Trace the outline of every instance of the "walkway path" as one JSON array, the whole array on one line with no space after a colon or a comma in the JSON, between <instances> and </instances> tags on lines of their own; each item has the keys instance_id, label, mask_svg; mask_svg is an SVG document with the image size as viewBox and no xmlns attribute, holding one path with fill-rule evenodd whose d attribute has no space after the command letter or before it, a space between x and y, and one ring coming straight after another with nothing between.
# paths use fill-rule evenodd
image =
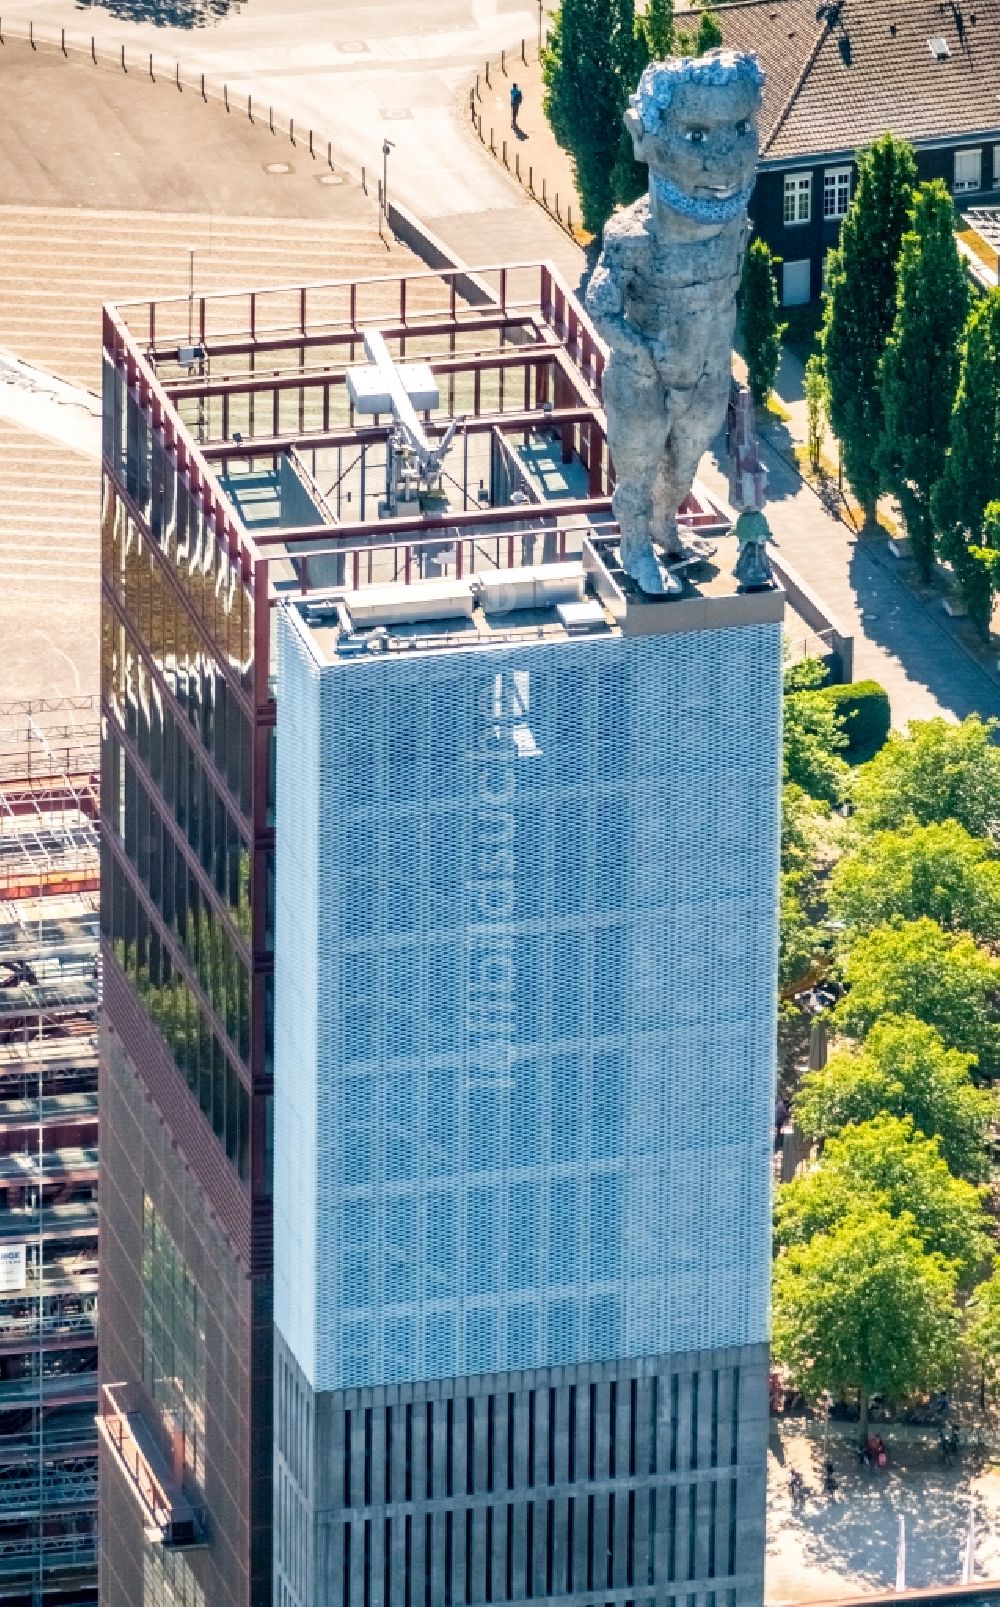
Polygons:
<instances>
[{"instance_id":1,"label":"walkway path","mask_svg":"<svg viewBox=\"0 0 1000 1607\"><path fill-rule=\"evenodd\" d=\"M137 65L150 50L172 74L175 61L231 88L235 100L248 94L330 139L339 158L359 173L363 163L374 180L381 172L383 139L394 142L389 158L389 192L423 219L454 250L474 264L551 257L575 280L583 267L583 255L554 222L544 217L462 126L462 106L471 79L488 56L537 36L538 10L534 0L330 0L254 0L244 8L232 8L210 26L193 28L162 22L170 7L147 0L114 0L110 7L77 5L74 0L12 0L3 7L4 32L14 49L12 30L33 20L50 32L65 26L67 37L116 49L123 43Z\"/></svg>"},{"instance_id":2,"label":"walkway path","mask_svg":"<svg viewBox=\"0 0 1000 1607\"><path fill-rule=\"evenodd\" d=\"M931 1434L921 1443L907 1443L889 1433L890 1465L884 1472L859 1467L847 1438L830 1439L830 1453L839 1487L833 1495L822 1494L822 1445L783 1423L780 1434L772 1432L768 1461L768 1533L765 1596L767 1607L833 1600L872 1591L892 1591L895 1581L900 1516L904 1517L906 1544L906 1583L909 1588L959 1584L971 1508L975 1514L977 1578L996 1578L1000 1573L1000 1472L972 1452L950 1467L943 1466ZM788 1474L799 1470L809 1492L803 1508L792 1508Z\"/></svg>"}]
</instances>

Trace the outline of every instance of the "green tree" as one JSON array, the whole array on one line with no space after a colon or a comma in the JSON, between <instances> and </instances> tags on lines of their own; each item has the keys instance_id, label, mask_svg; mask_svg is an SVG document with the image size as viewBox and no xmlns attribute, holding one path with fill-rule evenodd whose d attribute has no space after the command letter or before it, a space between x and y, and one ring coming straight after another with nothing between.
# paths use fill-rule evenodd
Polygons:
<instances>
[{"instance_id":1,"label":"green tree","mask_svg":"<svg viewBox=\"0 0 1000 1607\"><path fill-rule=\"evenodd\" d=\"M795 1122L806 1135L816 1139L834 1137L849 1126L873 1121L881 1114L912 1118L916 1131L938 1140L943 1158L952 1172L973 1182L985 1182L990 1172L985 1144L988 1126L998 1111L993 1092L975 1087L970 1079L975 1057L947 1047L936 1029L910 1016L887 1016L875 1025L861 1045L839 1048L822 1068L806 1072L795 1099Z\"/></svg>"},{"instance_id":2,"label":"green tree","mask_svg":"<svg viewBox=\"0 0 1000 1607\"><path fill-rule=\"evenodd\" d=\"M869 1399L878 1393L899 1400L949 1386L957 1372L958 1355L955 1269L941 1255L927 1254L911 1221L877 1210L858 1213L841 1222L831 1233L819 1233L807 1243L790 1247L778 1257L774 1276L772 1353L788 1369L797 1387L813 1400L828 1391L838 1398L858 1398L860 1441L867 1440Z\"/></svg>"},{"instance_id":3,"label":"green tree","mask_svg":"<svg viewBox=\"0 0 1000 1607\"><path fill-rule=\"evenodd\" d=\"M1000 986L1000 963L980 948L968 936L948 933L927 917L912 921L896 920L855 939L843 968L848 990L836 1008L836 1022L848 1036L862 1037L885 1016L910 1014L936 1028L948 1045L978 1056L982 1073L992 1076L1000 1063L1000 1033L994 1015L994 998Z\"/></svg>"},{"instance_id":4,"label":"green tree","mask_svg":"<svg viewBox=\"0 0 1000 1607\"><path fill-rule=\"evenodd\" d=\"M722 46L723 40L722 30L711 6L706 3L702 8L692 54L696 56L701 56Z\"/></svg>"},{"instance_id":5,"label":"green tree","mask_svg":"<svg viewBox=\"0 0 1000 1607\"><path fill-rule=\"evenodd\" d=\"M806 362L804 370L804 391L807 413L808 447L811 466L815 472L820 467L824 416L827 405L827 390L823 360L819 353L813 353Z\"/></svg>"},{"instance_id":6,"label":"green tree","mask_svg":"<svg viewBox=\"0 0 1000 1607\"><path fill-rule=\"evenodd\" d=\"M1000 288L993 288L972 307L960 345L958 385L951 422L951 444L942 476L932 496L932 512L939 532L942 555L952 563L966 610L982 634L988 633L994 595L995 569L975 550L993 548L1000 529L986 525L987 507L1000 499Z\"/></svg>"},{"instance_id":7,"label":"green tree","mask_svg":"<svg viewBox=\"0 0 1000 1607\"><path fill-rule=\"evenodd\" d=\"M741 291L741 322L749 385L755 401L760 407L765 407L774 385L781 357L781 342L787 326L779 320L779 298L774 266L776 261L766 243L761 238L753 238L745 258Z\"/></svg>"},{"instance_id":8,"label":"green tree","mask_svg":"<svg viewBox=\"0 0 1000 1607\"><path fill-rule=\"evenodd\" d=\"M675 40L674 0L649 0L641 23L645 36L650 60L661 61L674 54Z\"/></svg>"},{"instance_id":9,"label":"green tree","mask_svg":"<svg viewBox=\"0 0 1000 1607\"><path fill-rule=\"evenodd\" d=\"M898 916L910 921L925 915L950 931L967 931L981 942L991 942L1000 937L1000 865L989 841L971 835L953 819L924 826L908 823L897 830L861 836L857 847L842 858L832 871L829 887L830 912L853 928L865 932Z\"/></svg>"},{"instance_id":10,"label":"green tree","mask_svg":"<svg viewBox=\"0 0 1000 1607\"><path fill-rule=\"evenodd\" d=\"M840 441L844 466L852 487L863 507L866 524L874 523L877 500L882 488L879 450L884 432L880 375L882 355L893 324L896 305L896 268L903 236L907 229L916 169L911 146L886 134L858 157L855 194L841 228L839 244L829 252L822 338L832 428Z\"/></svg>"},{"instance_id":11,"label":"green tree","mask_svg":"<svg viewBox=\"0 0 1000 1607\"><path fill-rule=\"evenodd\" d=\"M959 341L968 311L967 277L955 241L955 213L949 190L940 179L917 186L910 229L903 237L899 262L895 317L883 355L881 379L884 428L882 455L887 486L898 499L915 559L924 581L931 579L934 557L934 532L930 495L944 468L959 374Z\"/></svg>"},{"instance_id":12,"label":"green tree","mask_svg":"<svg viewBox=\"0 0 1000 1607\"><path fill-rule=\"evenodd\" d=\"M613 208L615 171L619 161L622 119L628 96L635 88L636 36L633 0L563 0L553 18L548 42L542 53L544 111L558 143L568 152L573 163L585 229L597 235Z\"/></svg>"},{"instance_id":13,"label":"green tree","mask_svg":"<svg viewBox=\"0 0 1000 1607\"><path fill-rule=\"evenodd\" d=\"M984 1209L985 1189L953 1176L942 1156L938 1139L915 1134L912 1119L881 1114L871 1121L846 1127L839 1136L829 1138L819 1163L779 1189L775 1213L775 1239L779 1246L805 1243L816 1234L831 1230L853 1214L880 1209L897 1218L907 1213L925 1251L939 1253L954 1265L960 1286L969 1289L993 1258Z\"/></svg>"},{"instance_id":14,"label":"green tree","mask_svg":"<svg viewBox=\"0 0 1000 1607\"><path fill-rule=\"evenodd\" d=\"M843 718L826 699L815 694L825 678L825 672L818 660L807 659L786 668L783 726L783 754L784 780L799 787L811 797L830 803L838 801L848 768L838 754L847 744Z\"/></svg>"},{"instance_id":15,"label":"green tree","mask_svg":"<svg viewBox=\"0 0 1000 1607\"><path fill-rule=\"evenodd\" d=\"M996 1272L990 1278L979 1285L967 1307L966 1346L980 1366L984 1389L989 1388L995 1392L1000 1384L1000 1272Z\"/></svg>"},{"instance_id":16,"label":"green tree","mask_svg":"<svg viewBox=\"0 0 1000 1607\"><path fill-rule=\"evenodd\" d=\"M805 981L813 959L821 945L818 931L809 916L803 898L803 877L799 874L786 872L781 875L779 915L779 985L786 989Z\"/></svg>"},{"instance_id":17,"label":"green tree","mask_svg":"<svg viewBox=\"0 0 1000 1607\"><path fill-rule=\"evenodd\" d=\"M1000 722L971 715L958 725L939 719L911 722L906 736L894 732L877 756L854 773L852 790L855 824L863 831L897 828L911 818L920 825L953 818L973 836L1000 836L1000 748L995 740Z\"/></svg>"},{"instance_id":18,"label":"green tree","mask_svg":"<svg viewBox=\"0 0 1000 1607\"><path fill-rule=\"evenodd\" d=\"M782 788L781 807L781 868L784 873L799 873L810 872L814 869L818 852L821 828L825 815L822 805L808 795L798 785L788 784Z\"/></svg>"}]
</instances>

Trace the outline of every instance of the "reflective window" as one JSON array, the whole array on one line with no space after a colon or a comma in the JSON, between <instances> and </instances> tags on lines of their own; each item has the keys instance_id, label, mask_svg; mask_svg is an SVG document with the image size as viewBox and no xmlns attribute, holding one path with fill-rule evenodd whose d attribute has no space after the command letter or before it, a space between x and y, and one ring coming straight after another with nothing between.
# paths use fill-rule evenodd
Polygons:
<instances>
[{"instance_id":1,"label":"reflective window","mask_svg":"<svg viewBox=\"0 0 1000 1607\"><path fill-rule=\"evenodd\" d=\"M204 1488L205 1464L206 1362L205 1299L191 1275L178 1246L148 1195L143 1198L142 1321L143 1353L143 1381L154 1403L162 1409L170 1428L182 1435L184 1468L199 1487Z\"/></svg>"}]
</instances>

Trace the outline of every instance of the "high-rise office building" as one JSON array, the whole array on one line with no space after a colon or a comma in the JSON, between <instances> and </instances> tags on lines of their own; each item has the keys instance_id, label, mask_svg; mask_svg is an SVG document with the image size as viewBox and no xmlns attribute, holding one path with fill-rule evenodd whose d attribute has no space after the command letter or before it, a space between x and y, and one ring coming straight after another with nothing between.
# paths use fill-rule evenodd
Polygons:
<instances>
[{"instance_id":1,"label":"high-rise office building","mask_svg":"<svg viewBox=\"0 0 1000 1607\"><path fill-rule=\"evenodd\" d=\"M278 686L275 1132L276 1542L280 1607L511 1602L756 1604L762 1596L767 1310L781 640L780 599L772 595L615 604L598 552L585 545L583 561L434 582L357 591L331 607L290 602L281 617Z\"/></svg>"},{"instance_id":2,"label":"high-rise office building","mask_svg":"<svg viewBox=\"0 0 1000 1607\"><path fill-rule=\"evenodd\" d=\"M609 464L599 400L603 348L555 271L533 266L170 301L106 310L103 568L102 1180L102 1607L255 1607L271 1600L272 1479L276 1599L310 1607L437 1607L495 1601L750 1603L761 1590L781 594L738 596L725 561L662 605L629 598L614 576ZM430 458L401 436L389 391L347 385L371 329L386 364L421 362L410 383Z\"/></svg>"}]
</instances>

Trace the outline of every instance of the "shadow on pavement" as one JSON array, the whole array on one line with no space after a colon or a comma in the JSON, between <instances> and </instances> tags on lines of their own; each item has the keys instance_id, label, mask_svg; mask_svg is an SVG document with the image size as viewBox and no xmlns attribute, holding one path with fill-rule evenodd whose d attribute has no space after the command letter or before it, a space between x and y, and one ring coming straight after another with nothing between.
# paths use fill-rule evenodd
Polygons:
<instances>
[{"instance_id":1,"label":"shadow on pavement","mask_svg":"<svg viewBox=\"0 0 1000 1607\"><path fill-rule=\"evenodd\" d=\"M233 8L233 0L77 0L77 10L105 10L118 19L139 23L151 23L157 26L190 29L210 27L226 17Z\"/></svg>"},{"instance_id":2,"label":"shadow on pavement","mask_svg":"<svg viewBox=\"0 0 1000 1607\"><path fill-rule=\"evenodd\" d=\"M940 704L961 719L974 712L986 717L1000 712L1000 687L987 670L979 665L939 615L941 609L940 596L936 592L925 601L908 590L903 574L895 575L888 566L898 562L887 555L886 544L879 538L853 542L847 572L862 619L865 637L899 661L910 677L926 686Z\"/></svg>"}]
</instances>

